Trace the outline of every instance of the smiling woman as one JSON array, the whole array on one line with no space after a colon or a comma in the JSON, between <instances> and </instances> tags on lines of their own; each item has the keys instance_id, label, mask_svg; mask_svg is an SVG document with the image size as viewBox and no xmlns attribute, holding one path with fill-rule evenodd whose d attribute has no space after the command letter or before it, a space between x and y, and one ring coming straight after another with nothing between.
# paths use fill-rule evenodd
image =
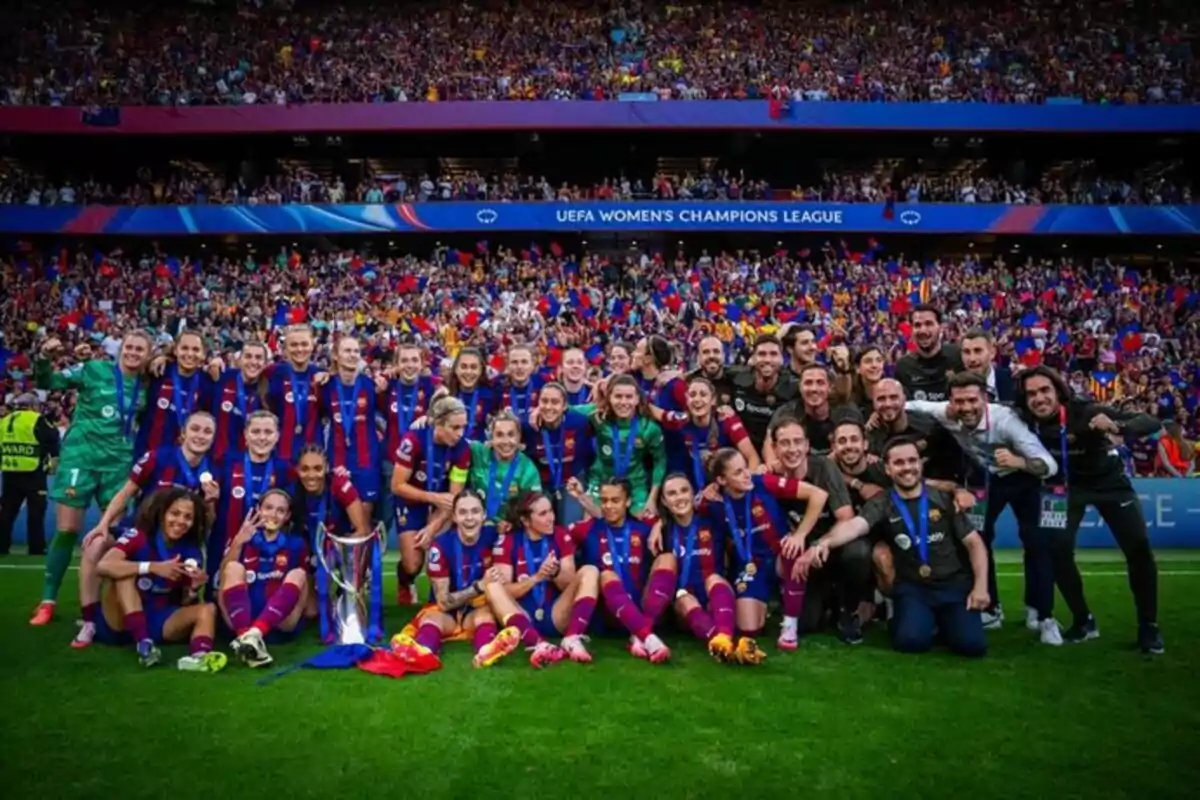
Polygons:
<instances>
[{"instance_id":1,"label":"smiling woman","mask_svg":"<svg viewBox=\"0 0 1200 800\"><path fill-rule=\"evenodd\" d=\"M471 466L467 485L484 497L486 518L491 524L500 521L507 513L509 502L521 494L542 489L540 475L532 460L522 452L520 419L510 410L505 408L492 418L488 428L488 439L486 443L470 442Z\"/></svg>"}]
</instances>

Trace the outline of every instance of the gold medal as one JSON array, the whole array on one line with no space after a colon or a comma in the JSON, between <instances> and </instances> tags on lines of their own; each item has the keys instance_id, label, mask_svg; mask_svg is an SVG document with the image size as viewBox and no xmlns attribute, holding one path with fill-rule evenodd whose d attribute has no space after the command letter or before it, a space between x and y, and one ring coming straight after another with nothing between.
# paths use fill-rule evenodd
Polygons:
<instances>
[{"instance_id":1,"label":"gold medal","mask_svg":"<svg viewBox=\"0 0 1200 800\"><path fill-rule=\"evenodd\" d=\"M923 579L929 579L932 574L932 568L927 564L921 564L918 570L919 576Z\"/></svg>"},{"instance_id":2,"label":"gold medal","mask_svg":"<svg viewBox=\"0 0 1200 800\"><path fill-rule=\"evenodd\" d=\"M538 607L534 614L535 619L540 622L544 619L545 615L544 609Z\"/></svg>"},{"instance_id":3,"label":"gold medal","mask_svg":"<svg viewBox=\"0 0 1200 800\"><path fill-rule=\"evenodd\" d=\"M752 577L756 575L757 571L757 566L755 562L750 562L746 564L744 571L747 576Z\"/></svg>"}]
</instances>

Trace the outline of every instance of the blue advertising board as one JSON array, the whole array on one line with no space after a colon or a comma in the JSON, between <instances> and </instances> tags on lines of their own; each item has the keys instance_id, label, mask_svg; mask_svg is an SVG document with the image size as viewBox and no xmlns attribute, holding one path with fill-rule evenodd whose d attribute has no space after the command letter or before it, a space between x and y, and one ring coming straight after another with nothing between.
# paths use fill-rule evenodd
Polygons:
<instances>
[{"instance_id":1,"label":"blue advertising board","mask_svg":"<svg viewBox=\"0 0 1200 800\"><path fill-rule=\"evenodd\" d=\"M946 204L898 204L891 208L878 204L850 204L779 201L733 202L534 202L509 203L449 202L386 205L162 206L0 206L0 234L129 235L292 235L315 234L530 231L535 232L641 231L688 232L805 232L1028 235L1200 235L1200 206L1133 206Z\"/></svg>"}]
</instances>

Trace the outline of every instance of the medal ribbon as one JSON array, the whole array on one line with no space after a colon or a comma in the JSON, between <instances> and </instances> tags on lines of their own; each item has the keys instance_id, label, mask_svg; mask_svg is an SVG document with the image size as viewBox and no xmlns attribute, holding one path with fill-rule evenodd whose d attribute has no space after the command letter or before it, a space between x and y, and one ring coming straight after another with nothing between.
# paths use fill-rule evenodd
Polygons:
<instances>
[{"instance_id":1,"label":"medal ribbon","mask_svg":"<svg viewBox=\"0 0 1200 800\"><path fill-rule=\"evenodd\" d=\"M918 505L919 525L915 524L906 502L894 488L892 492L893 504L896 508L909 534L916 542L921 564L928 565L929 513L929 505L927 493L922 485Z\"/></svg>"},{"instance_id":2,"label":"medal ribbon","mask_svg":"<svg viewBox=\"0 0 1200 800\"><path fill-rule=\"evenodd\" d=\"M397 381L396 389L398 424L398 435L402 436L407 433L415 416L416 407L418 402L419 382L412 385L406 393L403 382Z\"/></svg>"},{"instance_id":3,"label":"medal ribbon","mask_svg":"<svg viewBox=\"0 0 1200 800\"><path fill-rule=\"evenodd\" d=\"M140 395L141 385L140 375L136 377L130 402L125 404L124 376L118 363L114 363L113 371L117 410L122 424L123 435L127 440L131 438L133 420Z\"/></svg>"},{"instance_id":4,"label":"medal ribbon","mask_svg":"<svg viewBox=\"0 0 1200 800\"><path fill-rule=\"evenodd\" d=\"M1061 463L1061 472L1064 490L1068 490L1069 485L1068 468L1068 445L1067 414L1065 406L1060 404L1059 411L1059 428Z\"/></svg>"},{"instance_id":5,"label":"medal ribbon","mask_svg":"<svg viewBox=\"0 0 1200 800\"><path fill-rule=\"evenodd\" d=\"M349 448L352 442L355 419L355 403L358 386L357 376L354 383L347 388L339 377L334 379L338 396L339 409L341 413L341 425L347 447Z\"/></svg>"},{"instance_id":6,"label":"medal ribbon","mask_svg":"<svg viewBox=\"0 0 1200 800\"><path fill-rule=\"evenodd\" d=\"M739 526L732 500L728 497L724 498L726 514L736 549L743 565L753 563L753 537L752 514L752 492L745 494L743 499L744 505L745 534Z\"/></svg>"},{"instance_id":7,"label":"medal ribbon","mask_svg":"<svg viewBox=\"0 0 1200 800\"><path fill-rule=\"evenodd\" d=\"M242 373L239 369L235 374L235 391L237 408L241 416L244 426L247 416L247 411L245 387Z\"/></svg>"},{"instance_id":8,"label":"medal ribbon","mask_svg":"<svg viewBox=\"0 0 1200 800\"><path fill-rule=\"evenodd\" d=\"M247 493L246 503L251 507L255 506L267 489L273 471L270 459L264 463L262 476L256 481L252 471L253 466L248 450L243 457L244 478L243 478Z\"/></svg>"},{"instance_id":9,"label":"medal ribbon","mask_svg":"<svg viewBox=\"0 0 1200 800\"><path fill-rule=\"evenodd\" d=\"M474 432L476 423L478 387L469 393L460 393L459 399L463 402L467 415L467 423L465 436L470 439Z\"/></svg>"},{"instance_id":10,"label":"medal ribbon","mask_svg":"<svg viewBox=\"0 0 1200 800\"><path fill-rule=\"evenodd\" d=\"M694 434L690 441L690 453L692 465L695 491L699 492L705 487L702 454L702 443L698 434Z\"/></svg>"},{"instance_id":11,"label":"medal ribbon","mask_svg":"<svg viewBox=\"0 0 1200 800\"><path fill-rule=\"evenodd\" d=\"M565 452L565 425L559 427L559 441L557 445L553 444L548 431L543 427L541 431L541 435L550 481L549 490L558 491L563 487L563 479Z\"/></svg>"},{"instance_id":12,"label":"medal ribbon","mask_svg":"<svg viewBox=\"0 0 1200 800\"><path fill-rule=\"evenodd\" d=\"M620 438L620 429L615 422L610 427L613 443L614 477L622 478L626 477L633 460L634 448L638 431L638 417L634 416L630 424L629 434L623 445Z\"/></svg>"},{"instance_id":13,"label":"medal ribbon","mask_svg":"<svg viewBox=\"0 0 1200 800\"><path fill-rule=\"evenodd\" d=\"M456 530L453 538L454 546L455 573L461 578L465 571L466 579L462 581L455 591L459 591L473 584L482 574L482 564L478 563L465 564L463 544ZM479 535L482 536L482 529Z\"/></svg>"},{"instance_id":14,"label":"medal ribbon","mask_svg":"<svg viewBox=\"0 0 1200 800\"><path fill-rule=\"evenodd\" d=\"M435 458L435 445L432 425L426 425L425 430L425 454L426 460L425 481L426 491L430 493L434 493L434 468L437 462Z\"/></svg>"},{"instance_id":15,"label":"medal ribbon","mask_svg":"<svg viewBox=\"0 0 1200 800\"><path fill-rule=\"evenodd\" d=\"M693 518L692 522L687 526L684 546L683 565L680 573L678 585L685 588L690 585L690 573L694 552L694 547L697 530L697 521ZM681 525L673 524L674 541L677 546L680 542Z\"/></svg>"},{"instance_id":16,"label":"medal ribbon","mask_svg":"<svg viewBox=\"0 0 1200 800\"><path fill-rule=\"evenodd\" d=\"M626 578L625 568L628 563L630 551L630 524L627 520L622 527L621 534L623 540L623 552L619 558L613 543L611 525L605 523L605 534L606 544L613 561L613 569L617 574L623 585L629 588Z\"/></svg>"},{"instance_id":17,"label":"medal ribbon","mask_svg":"<svg viewBox=\"0 0 1200 800\"><path fill-rule=\"evenodd\" d=\"M177 367L172 382L174 409L178 429L182 431L193 408L199 383L200 375L198 371L186 379L181 376ZM181 384L186 384L186 395L183 388Z\"/></svg>"},{"instance_id":18,"label":"medal ribbon","mask_svg":"<svg viewBox=\"0 0 1200 800\"><path fill-rule=\"evenodd\" d=\"M181 445L177 449L177 460L179 469L183 476L186 488L194 491L199 489L199 482L195 469L199 469L201 473L210 471L208 457L204 456L197 468L193 468L187 460Z\"/></svg>"},{"instance_id":19,"label":"medal ribbon","mask_svg":"<svg viewBox=\"0 0 1200 800\"><path fill-rule=\"evenodd\" d=\"M498 494L495 493L495 483L499 462L493 453L490 460L486 493L486 520L493 520L499 512L503 503L507 500L512 483L515 477L518 464L518 453L514 455L508 466Z\"/></svg>"},{"instance_id":20,"label":"medal ribbon","mask_svg":"<svg viewBox=\"0 0 1200 800\"><path fill-rule=\"evenodd\" d=\"M510 408L523 421L528 419L531 406L531 402L532 380L520 390L510 384L509 395L510 393ZM518 398L522 398L524 403L518 402Z\"/></svg>"},{"instance_id":21,"label":"medal ribbon","mask_svg":"<svg viewBox=\"0 0 1200 800\"><path fill-rule=\"evenodd\" d=\"M293 365L289 364L288 368L290 373L290 386L293 397L293 406L296 422L296 426L300 428L302 440L306 429L306 419L308 407L308 401L310 390L310 378L307 372L298 373Z\"/></svg>"},{"instance_id":22,"label":"medal ribbon","mask_svg":"<svg viewBox=\"0 0 1200 800\"><path fill-rule=\"evenodd\" d=\"M539 540L541 544L541 552L535 554L532 549L529 533L525 532L522 543L523 552L529 576L532 580L548 556L550 544L546 536ZM546 586L544 582L538 582L533 585L531 589L535 605L539 609L543 607L546 593Z\"/></svg>"}]
</instances>

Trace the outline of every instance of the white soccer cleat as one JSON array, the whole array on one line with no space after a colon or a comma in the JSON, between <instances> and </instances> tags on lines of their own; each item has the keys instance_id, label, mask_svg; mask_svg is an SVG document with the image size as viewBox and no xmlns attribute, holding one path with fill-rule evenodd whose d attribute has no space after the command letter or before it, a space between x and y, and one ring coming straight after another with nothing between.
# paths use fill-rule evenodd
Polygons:
<instances>
[{"instance_id":1,"label":"white soccer cleat","mask_svg":"<svg viewBox=\"0 0 1200 800\"><path fill-rule=\"evenodd\" d=\"M1061 630L1056 620L1049 618L1039 622L1038 627L1040 634L1040 640L1042 644L1054 646L1061 646L1064 642Z\"/></svg>"},{"instance_id":2,"label":"white soccer cleat","mask_svg":"<svg viewBox=\"0 0 1200 800\"><path fill-rule=\"evenodd\" d=\"M96 627L94 622L82 622L80 628L70 645L73 649L83 649L88 647L93 643L96 632Z\"/></svg>"},{"instance_id":3,"label":"white soccer cleat","mask_svg":"<svg viewBox=\"0 0 1200 800\"><path fill-rule=\"evenodd\" d=\"M1038 611L1031 607L1026 607L1026 629L1033 631L1038 631L1040 627L1040 621Z\"/></svg>"},{"instance_id":4,"label":"white soccer cleat","mask_svg":"<svg viewBox=\"0 0 1200 800\"><path fill-rule=\"evenodd\" d=\"M271 664L273 659L266 647L262 634L258 629L252 627L243 634L235 639L232 644L235 652L241 659L245 663L252 668L264 666Z\"/></svg>"},{"instance_id":5,"label":"white soccer cleat","mask_svg":"<svg viewBox=\"0 0 1200 800\"><path fill-rule=\"evenodd\" d=\"M561 643L561 649L571 661L578 663L592 663L592 657L585 645L584 641L585 637L576 635L564 637Z\"/></svg>"}]
</instances>

